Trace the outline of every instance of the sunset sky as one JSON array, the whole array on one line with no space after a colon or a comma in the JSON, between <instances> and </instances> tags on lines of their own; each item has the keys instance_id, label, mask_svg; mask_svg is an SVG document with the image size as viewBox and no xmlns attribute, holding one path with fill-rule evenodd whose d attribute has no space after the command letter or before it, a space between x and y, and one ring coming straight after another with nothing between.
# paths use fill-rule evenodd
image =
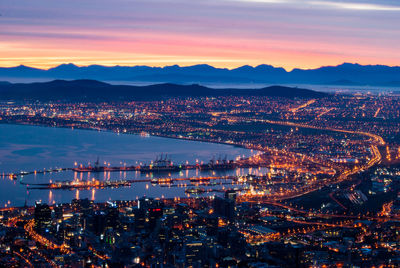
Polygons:
<instances>
[{"instance_id":1,"label":"sunset sky","mask_svg":"<svg viewBox=\"0 0 400 268\"><path fill-rule=\"evenodd\" d=\"M289 69L296 68L311 68L327 65L335 65L345 62L356 62L362 64L375 64L400 65L400 0L351 0L347 1L327 0L113 0L0 0L0 66L4 67L22 65L47 68L63 63L74 63L78 65L148 65L152 66L208 64L218 67L234 68L243 65L269 64Z\"/></svg>"}]
</instances>

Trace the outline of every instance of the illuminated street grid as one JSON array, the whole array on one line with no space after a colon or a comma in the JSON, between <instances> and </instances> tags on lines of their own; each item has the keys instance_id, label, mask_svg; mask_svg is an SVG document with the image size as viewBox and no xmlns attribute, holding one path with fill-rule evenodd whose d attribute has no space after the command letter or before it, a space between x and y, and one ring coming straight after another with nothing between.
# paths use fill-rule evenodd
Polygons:
<instances>
[{"instance_id":1,"label":"illuminated street grid","mask_svg":"<svg viewBox=\"0 0 400 268\"><path fill-rule=\"evenodd\" d=\"M262 152L247 159L237 159L236 164L257 169L266 168L264 173L232 177L231 184L223 186L226 191L212 196L202 196L199 192L171 199L145 199L97 203L86 199L50 206L38 203L35 208L3 208L1 223L1 258L12 263L29 266L44 265L51 267L76 264L91 266L129 265L133 267L148 267L161 264L182 267L225 267L244 264L248 267L260 267L264 264L288 267L340 267L354 265L398 267L400 263L399 245L400 233L400 96L393 94L377 95L367 94L350 95L338 94L322 99L294 99L255 97L234 97L171 99L161 101L105 103L24 103L4 102L0 104L0 122L104 130L121 133L159 136L230 144L258 150ZM193 185L198 189L210 182L205 179Z\"/></svg>"}]
</instances>

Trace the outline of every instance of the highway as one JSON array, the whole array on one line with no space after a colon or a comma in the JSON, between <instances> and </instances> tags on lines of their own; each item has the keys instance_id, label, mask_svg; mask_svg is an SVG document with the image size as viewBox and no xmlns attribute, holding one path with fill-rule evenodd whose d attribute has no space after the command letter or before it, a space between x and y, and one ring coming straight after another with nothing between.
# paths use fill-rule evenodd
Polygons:
<instances>
[{"instance_id":1,"label":"highway","mask_svg":"<svg viewBox=\"0 0 400 268\"><path fill-rule=\"evenodd\" d=\"M304 128L313 129L325 131L331 131L350 134L360 135L365 136L371 139L370 149L372 154L372 158L364 165L356 166L352 169L347 169L343 171L336 176L329 180L325 180L324 185L322 185L317 182L312 185L308 187L304 187L296 192L291 191L285 194L281 193L277 195L255 196L252 198L251 196L239 197L239 202L246 202L253 201L252 199L257 202L268 202L275 201L273 202L299 197L320 189L324 186L332 185L340 183L348 179L350 176L369 169L382 160L382 156L378 148L378 145L385 145L385 141L381 136L361 131L354 131L332 128L326 127L328 128L319 127L305 124L283 121L277 121L254 119L254 121L262 122L272 124L296 127L300 128ZM331 198L343 208L347 208L333 197L332 193Z\"/></svg>"}]
</instances>

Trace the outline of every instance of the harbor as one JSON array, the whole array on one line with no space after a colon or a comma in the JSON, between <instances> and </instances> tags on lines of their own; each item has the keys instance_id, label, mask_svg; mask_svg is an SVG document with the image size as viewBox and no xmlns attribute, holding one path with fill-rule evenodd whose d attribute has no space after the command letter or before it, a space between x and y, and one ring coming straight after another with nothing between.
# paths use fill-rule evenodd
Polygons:
<instances>
[{"instance_id":1,"label":"harbor","mask_svg":"<svg viewBox=\"0 0 400 268\"><path fill-rule=\"evenodd\" d=\"M175 164L166 156L160 155L162 156L158 157L148 165L144 164L125 166L127 165L120 166L100 165L99 158L97 158L96 162L92 165L85 166L81 164L81 165L74 167L68 167L27 171L23 171L11 173L2 173L0 176L4 178L15 179L29 175L63 172L64 171L71 171L79 173L89 173L112 172L130 172L130 171L146 173L154 173L177 172L184 170L220 171L229 170L233 170L237 168L257 168L261 165L249 163L248 159L231 160L227 160L226 155L224 159L220 158L216 160L213 158L207 163L200 163L190 164L186 162L185 164Z\"/></svg>"},{"instance_id":2,"label":"harbor","mask_svg":"<svg viewBox=\"0 0 400 268\"><path fill-rule=\"evenodd\" d=\"M170 185L177 182L188 182L197 185L204 184L208 184L214 181L230 181L228 182L238 181L238 178L235 176L225 176L221 177L210 177L188 178L165 178L143 179L118 180L116 181L101 181L94 179L86 181L73 180L67 181L58 181L46 183L28 183L21 181L20 183L27 186L27 189L43 189L54 190L63 189L67 190L80 189L85 189L89 190L94 188L96 189L107 188L111 188L128 187L135 183L150 183L154 185Z\"/></svg>"},{"instance_id":3,"label":"harbor","mask_svg":"<svg viewBox=\"0 0 400 268\"><path fill-rule=\"evenodd\" d=\"M97 201L106 201L110 198L118 200L127 200L145 194L150 197L159 198L166 197L170 198L187 196L184 185L192 186L191 181L176 181L169 183L167 178L188 178L234 176L248 173L248 169L240 168L242 160L258 153L244 148L212 143L197 142L155 137L142 137L138 135L127 135L108 132L20 125L0 125L1 142L3 150L0 159L0 178L2 185L0 203L0 207L19 206L33 204L35 200L42 200L51 204L56 203L68 202L73 198L87 198ZM42 187L45 185L32 185L68 181L92 181L93 178L101 182L111 181L142 180L147 181L128 186L103 183L102 187L93 185L77 187L65 186L61 189L31 189L35 187ZM222 165L215 165L222 162L226 155L227 161L234 159L234 169L228 169ZM211 180L206 188L223 188L217 180ZM156 160L166 159L171 161L163 162L165 166L172 165L179 168L153 168L164 165ZM61 137L63 144L58 140L51 138L56 136ZM214 158L214 165L210 165L211 159ZM25 185L19 182L29 183L29 188ZM82 167L92 167L85 171ZM137 166L141 166L142 171L138 170ZM97 172L93 169L97 165Z\"/></svg>"},{"instance_id":4,"label":"harbor","mask_svg":"<svg viewBox=\"0 0 400 268\"><path fill-rule=\"evenodd\" d=\"M116 167L106 166L100 166L98 158L94 166L81 166L72 168L73 171L80 172L102 172L135 171L144 172L142 173L151 172L177 172L183 170L190 170L194 169L207 170L228 170L235 169L239 165L233 160L227 160L226 157L222 160L221 157L217 160L212 159L206 164L201 163L191 164L188 163L184 164L174 164L167 154L159 156L148 165L114 166Z\"/></svg>"}]
</instances>

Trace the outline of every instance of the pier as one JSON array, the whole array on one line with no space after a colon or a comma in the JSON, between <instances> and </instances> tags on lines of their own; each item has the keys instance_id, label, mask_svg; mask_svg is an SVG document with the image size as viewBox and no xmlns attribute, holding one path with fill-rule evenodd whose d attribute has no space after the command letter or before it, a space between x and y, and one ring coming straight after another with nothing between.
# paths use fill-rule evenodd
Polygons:
<instances>
[{"instance_id":1,"label":"pier","mask_svg":"<svg viewBox=\"0 0 400 268\"><path fill-rule=\"evenodd\" d=\"M46 183L33 183L19 182L23 185L26 185L28 189L49 189L53 190L60 189L80 189L103 188L109 188L128 187L135 183L148 183L160 185L170 185L175 182L188 181L192 183L205 184L218 180L224 180L237 181L237 176L223 176L221 177L207 177L185 178L169 178L147 179L133 179L129 180L107 181L101 181L93 179L86 181L61 181Z\"/></svg>"}]
</instances>

